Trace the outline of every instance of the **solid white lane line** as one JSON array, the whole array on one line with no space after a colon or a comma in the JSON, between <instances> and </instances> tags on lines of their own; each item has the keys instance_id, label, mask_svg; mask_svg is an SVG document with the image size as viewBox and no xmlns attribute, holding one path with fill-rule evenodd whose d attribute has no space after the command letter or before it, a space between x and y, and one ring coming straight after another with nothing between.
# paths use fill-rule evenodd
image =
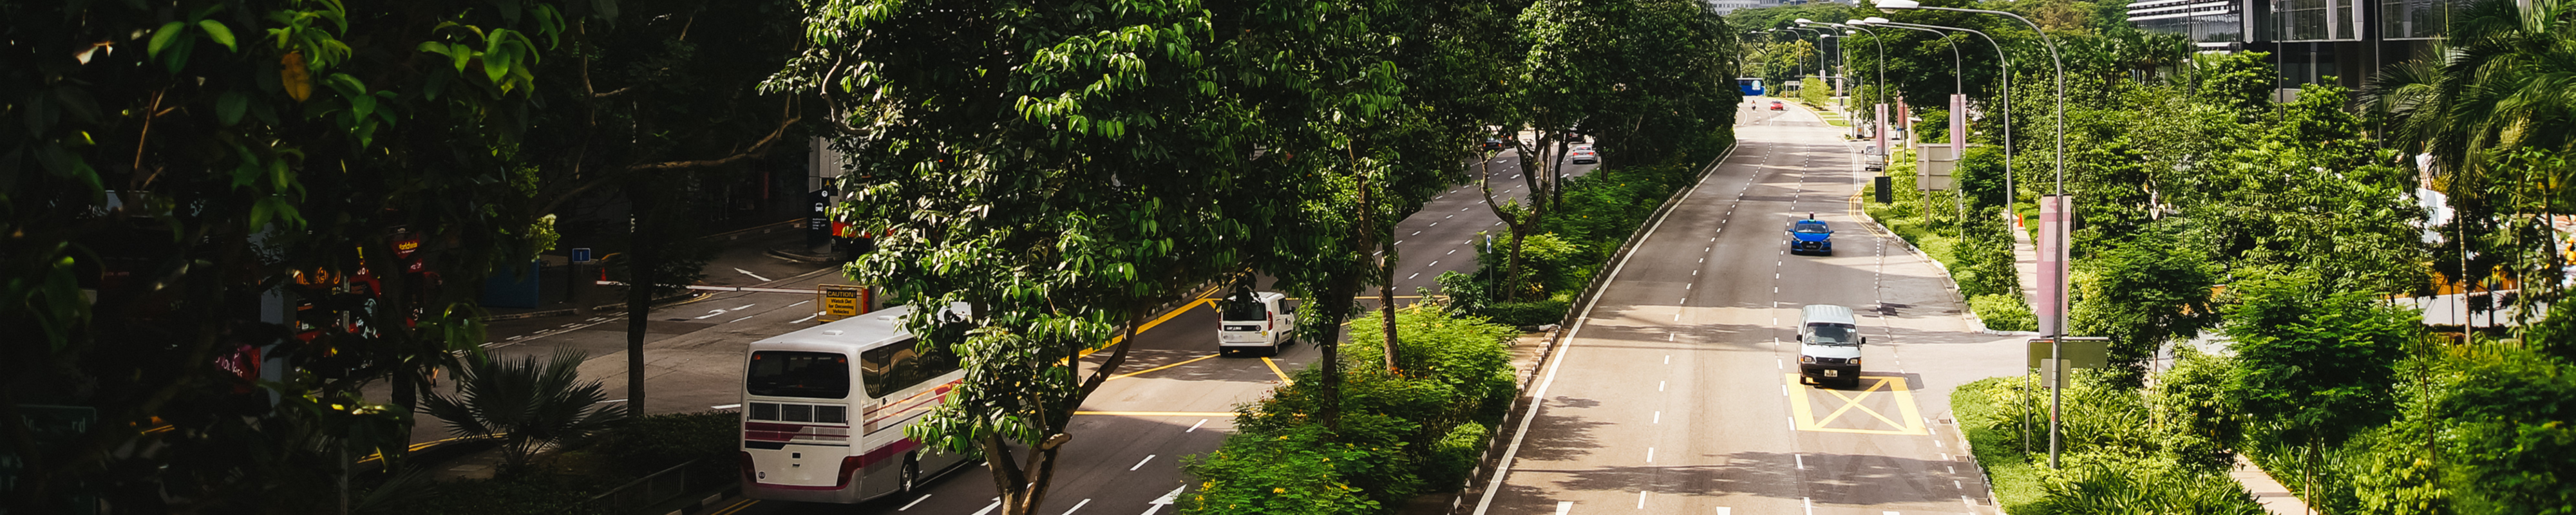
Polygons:
<instances>
[{"instance_id":1,"label":"solid white lane line","mask_svg":"<svg viewBox=\"0 0 2576 515\"><path fill-rule=\"evenodd\" d=\"M924 495L905 505L899 508L898 511L905 511L929 498L935 494L924 494Z\"/></svg>"},{"instance_id":2,"label":"solid white lane line","mask_svg":"<svg viewBox=\"0 0 2576 515\"><path fill-rule=\"evenodd\" d=\"M1186 429L1184 433L1193 432L1209 420L1207 419L1201 419L1187 430Z\"/></svg>"},{"instance_id":3,"label":"solid white lane line","mask_svg":"<svg viewBox=\"0 0 2576 515\"><path fill-rule=\"evenodd\" d=\"M1142 465L1148 462L1158 455L1150 454L1148 456L1141 460L1135 465L1130 467L1129 471L1135 471L1141 468Z\"/></svg>"}]
</instances>

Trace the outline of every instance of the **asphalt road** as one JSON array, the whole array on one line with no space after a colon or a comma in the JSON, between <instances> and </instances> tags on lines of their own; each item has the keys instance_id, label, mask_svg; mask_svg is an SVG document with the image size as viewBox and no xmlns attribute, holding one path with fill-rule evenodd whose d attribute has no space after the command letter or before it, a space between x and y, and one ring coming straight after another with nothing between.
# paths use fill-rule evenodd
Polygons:
<instances>
[{"instance_id":1,"label":"asphalt road","mask_svg":"<svg viewBox=\"0 0 2576 515\"><path fill-rule=\"evenodd\" d=\"M2015 372L2020 357L2013 338L1970 332L1940 270L1894 240L1860 224L1852 203L1862 177L1840 130L1793 106L1790 111L1748 110L1737 149L1658 224L1614 277L1540 381L1540 399L1522 439L1509 444L1508 472L1480 512L1502 514L1635 513L1800 513L1810 514L1993 513L1987 490L1949 421L1948 391L1964 381ZM1836 390L1797 383L1795 328L1799 307L1811 303L1841 304L1860 312L1868 343L1861 387ZM1811 213L1835 227L1836 256L1786 255L1786 224Z\"/></svg>"}]
</instances>

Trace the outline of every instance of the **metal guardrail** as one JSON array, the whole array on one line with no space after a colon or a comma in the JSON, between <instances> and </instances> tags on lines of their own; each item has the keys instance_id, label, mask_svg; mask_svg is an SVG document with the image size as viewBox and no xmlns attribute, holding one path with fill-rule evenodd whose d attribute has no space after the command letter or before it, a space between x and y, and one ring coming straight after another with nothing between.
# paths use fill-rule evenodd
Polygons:
<instances>
[{"instance_id":1,"label":"metal guardrail","mask_svg":"<svg viewBox=\"0 0 2576 515\"><path fill-rule=\"evenodd\" d=\"M696 464L698 460L692 460L635 480L593 497L589 502L609 513L626 513L683 495L689 492L687 468Z\"/></svg>"}]
</instances>

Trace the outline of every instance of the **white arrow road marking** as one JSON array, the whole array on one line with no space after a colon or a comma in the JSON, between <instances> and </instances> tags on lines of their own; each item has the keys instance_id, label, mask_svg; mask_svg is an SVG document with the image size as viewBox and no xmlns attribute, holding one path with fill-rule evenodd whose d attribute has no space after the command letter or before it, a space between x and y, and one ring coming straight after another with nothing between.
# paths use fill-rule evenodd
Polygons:
<instances>
[{"instance_id":1,"label":"white arrow road marking","mask_svg":"<svg viewBox=\"0 0 2576 515\"><path fill-rule=\"evenodd\" d=\"M737 272L746 275L763 282L771 282L772 280L761 276L749 271L739 268L733 268Z\"/></svg>"},{"instance_id":2,"label":"white arrow road marking","mask_svg":"<svg viewBox=\"0 0 2576 515\"><path fill-rule=\"evenodd\" d=\"M726 313L729 310L717 309L709 311L709 314L697 317L694 319L705 319Z\"/></svg>"},{"instance_id":3,"label":"white arrow road marking","mask_svg":"<svg viewBox=\"0 0 2576 515\"><path fill-rule=\"evenodd\" d=\"M1187 487L1184 485L1168 493L1149 502L1149 509L1142 514L1145 515L1153 515L1165 506L1175 503L1179 494Z\"/></svg>"}]
</instances>

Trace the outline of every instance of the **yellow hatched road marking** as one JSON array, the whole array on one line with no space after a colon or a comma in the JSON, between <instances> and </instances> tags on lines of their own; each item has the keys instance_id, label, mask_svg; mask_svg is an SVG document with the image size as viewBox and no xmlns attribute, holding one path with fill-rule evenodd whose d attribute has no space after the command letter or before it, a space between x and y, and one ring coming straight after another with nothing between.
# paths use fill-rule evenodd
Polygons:
<instances>
[{"instance_id":1,"label":"yellow hatched road marking","mask_svg":"<svg viewBox=\"0 0 2576 515\"><path fill-rule=\"evenodd\" d=\"M1282 380L1283 384L1293 382L1293 380L1287 375L1276 365L1275 361L1268 357L1261 358L1265 364Z\"/></svg>"},{"instance_id":2,"label":"yellow hatched road marking","mask_svg":"<svg viewBox=\"0 0 2576 515\"><path fill-rule=\"evenodd\" d=\"M1151 372L1162 370L1216 357L1222 354L1211 354L1179 362L1123 374L1113 376L1108 379L1120 379Z\"/></svg>"},{"instance_id":3,"label":"yellow hatched road marking","mask_svg":"<svg viewBox=\"0 0 2576 515\"><path fill-rule=\"evenodd\" d=\"M1863 379L1876 380L1871 386L1855 395L1845 395L1842 391L1828 390L1844 404L1822 418L1814 417L1807 388L1801 383L1799 374L1789 373L1783 375L1795 393L1792 402L1793 416L1797 429L1804 431L1904 435L1924 435L1928 433L1920 422L1921 417L1903 377L1889 376L1863 376ZM1825 427L1845 414L1855 410L1865 413L1895 429L1865 429ZM1893 397L1902 415L1900 419L1892 419L1876 410L1861 404L1882 389Z\"/></svg>"}]
</instances>

